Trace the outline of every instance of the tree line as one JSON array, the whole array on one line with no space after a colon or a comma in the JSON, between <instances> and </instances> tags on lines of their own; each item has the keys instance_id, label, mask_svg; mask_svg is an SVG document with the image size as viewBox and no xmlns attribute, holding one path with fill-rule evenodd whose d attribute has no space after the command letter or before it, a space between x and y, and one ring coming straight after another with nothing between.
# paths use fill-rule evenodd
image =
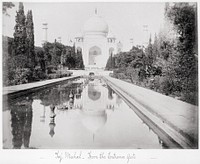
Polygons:
<instances>
[{"instance_id":1,"label":"tree line","mask_svg":"<svg viewBox=\"0 0 200 164\"><path fill-rule=\"evenodd\" d=\"M197 9L196 4L186 3L165 3L165 27L160 31L158 35L155 34L153 44L150 36L149 42L147 47L145 48L141 46L133 46L129 52L122 52L113 56L110 56L107 63L106 69L113 70L113 77L129 81L137 85L145 87L156 91L196 105L198 104L198 57L197 44L198 46L197 37Z\"/></svg>"},{"instance_id":2,"label":"tree line","mask_svg":"<svg viewBox=\"0 0 200 164\"><path fill-rule=\"evenodd\" d=\"M55 43L45 42L42 47L35 47L34 36L34 30L33 15L31 10L28 11L26 16L25 16L23 3L19 2L19 8L16 14L15 20L16 24L15 23L13 38L3 36L3 86L22 84L41 80L62 77L71 75L71 73L67 71L62 71L64 66L70 69L84 69L82 57L82 52L75 52L75 46L66 46L56 41L55 39ZM3 14L8 15L7 9L14 7L14 4L9 2L3 2Z\"/></svg>"}]
</instances>

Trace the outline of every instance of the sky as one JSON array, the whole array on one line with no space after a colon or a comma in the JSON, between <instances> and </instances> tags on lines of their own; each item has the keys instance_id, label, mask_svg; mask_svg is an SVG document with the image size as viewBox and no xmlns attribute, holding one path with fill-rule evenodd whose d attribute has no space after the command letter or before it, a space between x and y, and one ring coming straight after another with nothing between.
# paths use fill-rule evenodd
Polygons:
<instances>
[{"instance_id":1,"label":"sky","mask_svg":"<svg viewBox=\"0 0 200 164\"><path fill-rule=\"evenodd\" d=\"M102 16L109 26L109 30L115 35L118 41L122 42L123 46L123 50L129 50L132 45L140 45L149 38L150 34L151 34L153 40L155 33L159 32L163 25L164 19L164 3L158 2L151 3L145 2L140 3L134 2L125 2L127 3L119 2L100 2L76 2L72 3L68 2L41 2L24 2L25 15L28 10L32 10L33 14L35 41L35 46L41 46L42 40L44 40L44 32L43 28L42 23L47 22L48 24L48 41L52 42L59 37L61 37L61 42L66 45L69 45L69 41L74 39L75 35L81 32L84 24L89 18L93 16L95 12L95 8L97 7L98 15ZM10 16L3 15L3 35L13 37L15 22L16 11L18 10L18 6L19 4L15 2L15 7L7 11ZM143 25L148 25L148 32L144 32ZM133 37L133 43L129 40Z\"/></svg>"}]
</instances>

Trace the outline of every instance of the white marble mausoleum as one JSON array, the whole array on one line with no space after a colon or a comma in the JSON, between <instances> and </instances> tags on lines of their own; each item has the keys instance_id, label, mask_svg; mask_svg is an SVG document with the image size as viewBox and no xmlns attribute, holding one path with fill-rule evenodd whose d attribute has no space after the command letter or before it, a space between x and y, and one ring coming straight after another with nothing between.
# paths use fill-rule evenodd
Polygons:
<instances>
[{"instance_id":1,"label":"white marble mausoleum","mask_svg":"<svg viewBox=\"0 0 200 164\"><path fill-rule=\"evenodd\" d=\"M117 44L115 36L109 31L109 27L105 20L100 16L98 15L96 10L95 9L95 14L87 21L86 22L83 27L82 32L78 34L75 38L75 43L76 51L82 51L84 65L86 70L104 70L105 67L108 59L110 55L113 55L120 51L121 51L122 45L119 41Z\"/></svg>"}]
</instances>

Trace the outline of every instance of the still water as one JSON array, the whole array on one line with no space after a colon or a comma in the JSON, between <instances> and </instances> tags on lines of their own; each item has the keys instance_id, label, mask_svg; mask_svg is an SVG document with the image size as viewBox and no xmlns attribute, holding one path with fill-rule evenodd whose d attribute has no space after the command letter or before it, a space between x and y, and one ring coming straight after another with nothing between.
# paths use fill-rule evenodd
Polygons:
<instances>
[{"instance_id":1,"label":"still water","mask_svg":"<svg viewBox=\"0 0 200 164\"><path fill-rule=\"evenodd\" d=\"M113 148L154 149L166 148L163 143L159 138L134 112L102 79L95 79L92 81L85 78L81 78L51 87L46 88L23 97L8 101L7 105L4 105L3 114L3 148L8 149L32 148L40 149L53 148L59 149L78 148L76 149L87 148L100 148L104 149L109 148Z\"/></svg>"}]
</instances>

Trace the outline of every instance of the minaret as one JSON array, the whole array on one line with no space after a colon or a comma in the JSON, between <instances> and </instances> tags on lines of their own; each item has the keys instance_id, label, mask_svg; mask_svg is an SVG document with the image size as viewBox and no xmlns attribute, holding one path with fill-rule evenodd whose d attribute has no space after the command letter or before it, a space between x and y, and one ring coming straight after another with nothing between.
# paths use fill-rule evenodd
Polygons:
<instances>
[{"instance_id":1,"label":"minaret","mask_svg":"<svg viewBox=\"0 0 200 164\"><path fill-rule=\"evenodd\" d=\"M143 38L144 36L143 41L143 46L146 47L147 47L148 43L148 25L143 25L143 34L144 32Z\"/></svg>"},{"instance_id":2,"label":"minaret","mask_svg":"<svg viewBox=\"0 0 200 164\"><path fill-rule=\"evenodd\" d=\"M47 28L48 23L43 23L42 26L43 24L43 28L45 32L44 33L44 38L43 43L46 43L47 41L47 32L48 26Z\"/></svg>"},{"instance_id":3,"label":"minaret","mask_svg":"<svg viewBox=\"0 0 200 164\"><path fill-rule=\"evenodd\" d=\"M132 38L134 37L130 38L131 48L133 48L134 44L134 38Z\"/></svg>"}]
</instances>

